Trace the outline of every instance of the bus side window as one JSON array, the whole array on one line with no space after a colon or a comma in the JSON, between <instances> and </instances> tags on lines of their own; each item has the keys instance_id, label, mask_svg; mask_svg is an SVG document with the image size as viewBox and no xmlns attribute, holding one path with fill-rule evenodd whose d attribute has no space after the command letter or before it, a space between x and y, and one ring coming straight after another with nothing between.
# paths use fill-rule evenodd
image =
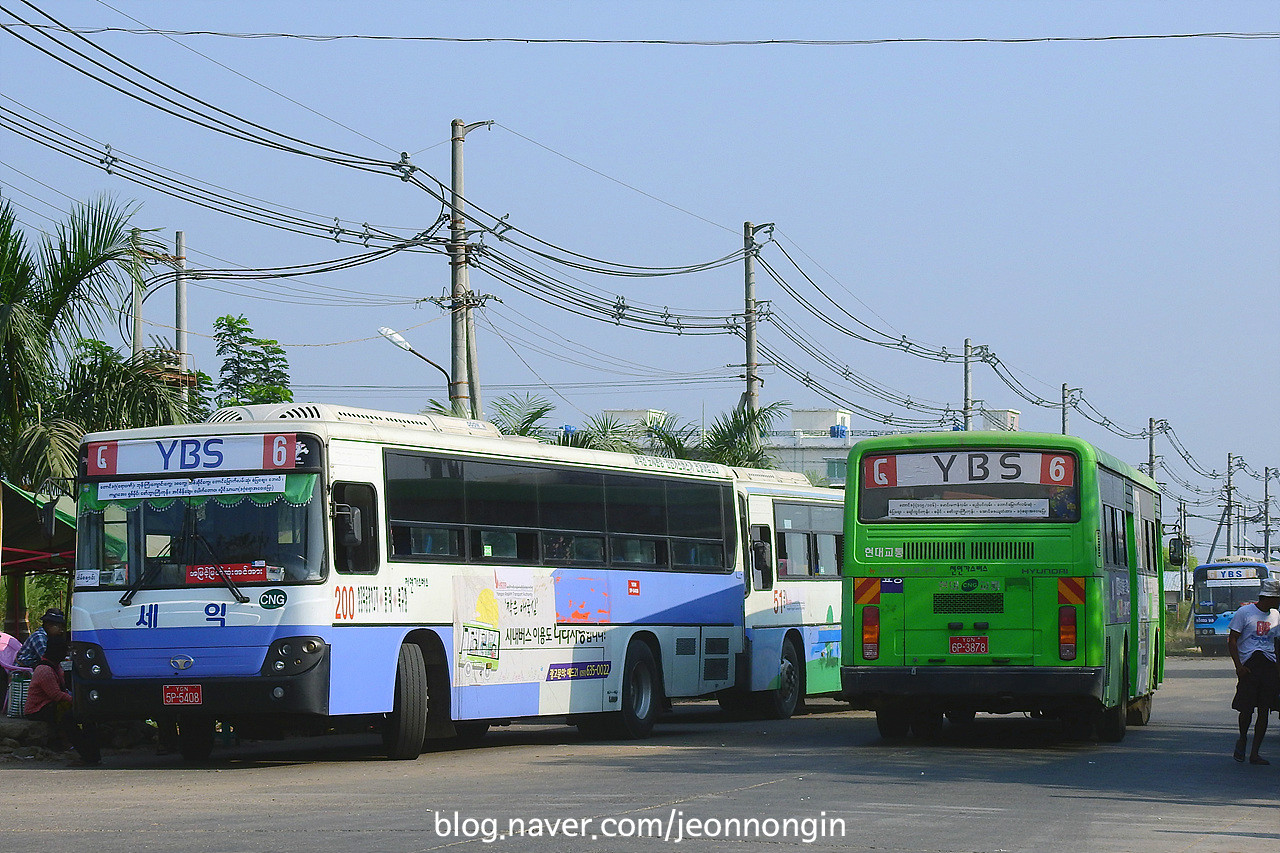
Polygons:
<instances>
[{"instance_id":1,"label":"bus side window","mask_svg":"<svg viewBox=\"0 0 1280 853\"><path fill-rule=\"evenodd\" d=\"M788 530L777 532L777 564L779 577L807 577L810 573L809 534L801 531Z\"/></svg>"},{"instance_id":2,"label":"bus side window","mask_svg":"<svg viewBox=\"0 0 1280 853\"><path fill-rule=\"evenodd\" d=\"M368 484L354 483L335 483L333 487L333 542L336 571L343 574L375 574L378 570L378 530L374 487Z\"/></svg>"},{"instance_id":3,"label":"bus side window","mask_svg":"<svg viewBox=\"0 0 1280 853\"><path fill-rule=\"evenodd\" d=\"M754 524L751 528L751 547L752 585L757 590L771 590L773 586L773 559L772 548L770 544L770 532L768 526Z\"/></svg>"},{"instance_id":4,"label":"bus side window","mask_svg":"<svg viewBox=\"0 0 1280 853\"><path fill-rule=\"evenodd\" d=\"M815 533L817 558L815 569L815 575L822 577L834 577L839 575L839 565L840 537L833 533Z\"/></svg>"}]
</instances>

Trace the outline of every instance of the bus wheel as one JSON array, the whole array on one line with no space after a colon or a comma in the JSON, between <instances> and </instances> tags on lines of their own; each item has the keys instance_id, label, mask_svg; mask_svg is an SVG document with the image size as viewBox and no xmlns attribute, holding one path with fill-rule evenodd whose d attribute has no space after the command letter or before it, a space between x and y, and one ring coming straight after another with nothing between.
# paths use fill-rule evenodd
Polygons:
<instances>
[{"instance_id":1,"label":"bus wheel","mask_svg":"<svg viewBox=\"0 0 1280 853\"><path fill-rule=\"evenodd\" d=\"M943 713L928 709L922 709L914 712L910 719L911 730L916 737L927 740L933 740L941 737L943 726Z\"/></svg>"},{"instance_id":2,"label":"bus wheel","mask_svg":"<svg viewBox=\"0 0 1280 853\"><path fill-rule=\"evenodd\" d=\"M382 738L388 758L395 760L416 759L422 753L426 730L428 703L428 687L425 667L421 647L412 643L406 643L400 647L397 663L393 712L384 719Z\"/></svg>"},{"instance_id":3,"label":"bus wheel","mask_svg":"<svg viewBox=\"0 0 1280 853\"><path fill-rule=\"evenodd\" d=\"M1098 721L1096 711L1087 707L1072 707L1063 712L1061 719L1062 720L1064 737L1068 740L1079 741L1090 741L1096 736Z\"/></svg>"},{"instance_id":4,"label":"bus wheel","mask_svg":"<svg viewBox=\"0 0 1280 853\"><path fill-rule=\"evenodd\" d=\"M954 725L961 726L971 725L976 719L976 710L967 709L954 709L945 712L945 716L948 721Z\"/></svg>"},{"instance_id":5,"label":"bus wheel","mask_svg":"<svg viewBox=\"0 0 1280 853\"><path fill-rule=\"evenodd\" d=\"M1123 740L1126 732L1127 708L1127 702L1112 708L1104 709L1098 722L1098 735L1100 740L1107 742L1117 743Z\"/></svg>"},{"instance_id":6,"label":"bus wheel","mask_svg":"<svg viewBox=\"0 0 1280 853\"><path fill-rule=\"evenodd\" d=\"M622 708L611 720L611 727L617 737L628 739L639 739L647 737L651 732L662 707L662 699L659 672L652 652L646 643L632 640L628 648L622 676Z\"/></svg>"},{"instance_id":7,"label":"bus wheel","mask_svg":"<svg viewBox=\"0 0 1280 853\"><path fill-rule=\"evenodd\" d=\"M802 673L799 654L793 642L785 638L781 648L778 686L774 690L764 691L761 696L761 709L765 717L772 719L786 719L792 716L802 701Z\"/></svg>"},{"instance_id":8,"label":"bus wheel","mask_svg":"<svg viewBox=\"0 0 1280 853\"><path fill-rule=\"evenodd\" d=\"M1126 721L1127 725L1138 726L1144 726L1148 724L1150 718L1152 707L1152 696L1149 694L1138 699L1132 700L1129 704L1126 716Z\"/></svg>"},{"instance_id":9,"label":"bus wheel","mask_svg":"<svg viewBox=\"0 0 1280 853\"><path fill-rule=\"evenodd\" d=\"M212 718L199 716L184 716L179 717L177 740L180 754L185 762L195 763L207 761L212 751L215 733L215 722Z\"/></svg>"},{"instance_id":10,"label":"bus wheel","mask_svg":"<svg viewBox=\"0 0 1280 853\"><path fill-rule=\"evenodd\" d=\"M876 710L876 722L878 731L881 737L887 740L898 740L906 737L910 729L910 718L900 709Z\"/></svg>"}]
</instances>

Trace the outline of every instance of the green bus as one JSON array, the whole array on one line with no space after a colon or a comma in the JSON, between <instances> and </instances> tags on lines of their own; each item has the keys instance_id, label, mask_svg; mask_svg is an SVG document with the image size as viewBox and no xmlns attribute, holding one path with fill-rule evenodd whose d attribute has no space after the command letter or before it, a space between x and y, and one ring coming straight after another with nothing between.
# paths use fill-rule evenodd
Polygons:
<instances>
[{"instance_id":1,"label":"green bus","mask_svg":"<svg viewBox=\"0 0 1280 853\"><path fill-rule=\"evenodd\" d=\"M960 431L884 436L861 441L850 450L846 501L841 694L854 708L874 710L882 737L938 736L945 720L968 722L978 713L1029 712L1032 716L1060 719L1069 738L1121 741L1128 725L1144 725L1150 717L1152 695L1163 676L1163 557L1159 488L1153 479L1083 440L1063 435L1014 432Z\"/></svg>"}]
</instances>

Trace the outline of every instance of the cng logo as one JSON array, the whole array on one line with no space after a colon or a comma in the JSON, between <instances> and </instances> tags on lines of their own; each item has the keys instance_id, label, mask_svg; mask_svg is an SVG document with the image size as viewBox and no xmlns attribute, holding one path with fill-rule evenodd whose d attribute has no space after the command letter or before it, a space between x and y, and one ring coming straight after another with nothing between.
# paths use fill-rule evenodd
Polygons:
<instances>
[{"instance_id":1,"label":"cng logo","mask_svg":"<svg viewBox=\"0 0 1280 853\"><path fill-rule=\"evenodd\" d=\"M260 606L267 610L281 608L287 602L287 596L284 590L276 589L272 589L263 592L259 599Z\"/></svg>"},{"instance_id":2,"label":"cng logo","mask_svg":"<svg viewBox=\"0 0 1280 853\"><path fill-rule=\"evenodd\" d=\"M978 581L975 579L967 579L962 582L960 587L963 592L972 592L977 590L979 585Z\"/></svg>"}]
</instances>

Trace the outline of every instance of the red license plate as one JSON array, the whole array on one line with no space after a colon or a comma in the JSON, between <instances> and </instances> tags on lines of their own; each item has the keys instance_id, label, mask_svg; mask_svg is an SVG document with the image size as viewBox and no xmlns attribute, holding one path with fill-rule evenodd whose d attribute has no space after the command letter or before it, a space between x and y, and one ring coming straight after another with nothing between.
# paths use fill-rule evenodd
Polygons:
<instances>
[{"instance_id":1,"label":"red license plate","mask_svg":"<svg viewBox=\"0 0 1280 853\"><path fill-rule=\"evenodd\" d=\"M950 654L989 654L988 636L968 636L966 637L950 637Z\"/></svg>"},{"instance_id":2,"label":"red license plate","mask_svg":"<svg viewBox=\"0 0 1280 853\"><path fill-rule=\"evenodd\" d=\"M198 684L193 685L163 685L163 704L167 706L186 706L202 704L202 687Z\"/></svg>"}]
</instances>

